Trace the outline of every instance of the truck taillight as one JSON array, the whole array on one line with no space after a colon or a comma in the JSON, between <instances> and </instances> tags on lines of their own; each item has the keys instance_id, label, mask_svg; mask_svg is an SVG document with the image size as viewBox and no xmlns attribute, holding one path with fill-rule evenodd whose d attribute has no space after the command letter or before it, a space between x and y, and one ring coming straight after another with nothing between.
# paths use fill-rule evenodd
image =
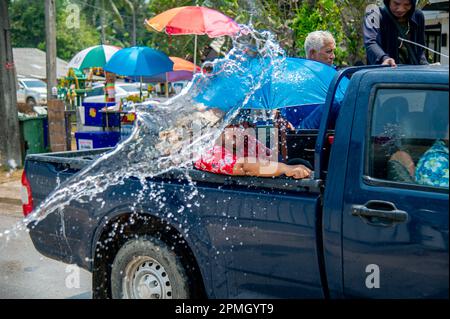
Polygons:
<instances>
[{"instance_id":1,"label":"truck taillight","mask_svg":"<svg viewBox=\"0 0 450 319\"><path fill-rule=\"evenodd\" d=\"M21 183L22 183L21 194L22 206L23 210L23 214L25 217L33 211L33 204L31 188L28 179L26 178L25 169L22 174Z\"/></svg>"},{"instance_id":2,"label":"truck taillight","mask_svg":"<svg viewBox=\"0 0 450 319\"><path fill-rule=\"evenodd\" d=\"M329 137L328 135L328 141L330 145L332 145L334 141L334 135L330 135Z\"/></svg>"}]
</instances>

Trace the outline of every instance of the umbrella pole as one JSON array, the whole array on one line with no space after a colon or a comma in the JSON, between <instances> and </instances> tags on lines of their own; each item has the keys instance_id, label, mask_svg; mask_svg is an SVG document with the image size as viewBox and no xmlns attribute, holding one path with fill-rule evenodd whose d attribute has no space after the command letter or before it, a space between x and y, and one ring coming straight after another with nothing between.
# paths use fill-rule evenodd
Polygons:
<instances>
[{"instance_id":1,"label":"umbrella pole","mask_svg":"<svg viewBox=\"0 0 450 319\"><path fill-rule=\"evenodd\" d=\"M168 83L168 74L167 72L165 73L166 77L165 88L166 98L170 97L169 96Z\"/></svg>"},{"instance_id":2,"label":"umbrella pole","mask_svg":"<svg viewBox=\"0 0 450 319\"><path fill-rule=\"evenodd\" d=\"M140 76L140 99L142 102L142 76Z\"/></svg>"},{"instance_id":3,"label":"umbrella pole","mask_svg":"<svg viewBox=\"0 0 450 319\"><path fill-rule=\"evenodd\" d=\"M197 35L195 35L194 48L194 70L193 72L195 75L196 71L196 63L197 47Z\"/></svg>"}]
</instances>

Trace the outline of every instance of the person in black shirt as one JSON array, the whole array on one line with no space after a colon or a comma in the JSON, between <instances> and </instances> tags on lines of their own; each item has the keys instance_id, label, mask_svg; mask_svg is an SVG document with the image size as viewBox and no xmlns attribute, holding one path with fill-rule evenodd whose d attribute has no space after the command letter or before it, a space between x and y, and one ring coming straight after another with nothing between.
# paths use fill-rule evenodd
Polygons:
<instances>
[{"instance_id":1,"label":"person in black shirt","mask_svg":"<svg viewBox=\"0 0 450 319\"><path fill-rule=\"evenodd\" d=\"M394 67L398 64L428 64L424 52L423 48L407 42L402 39L405 39L423 45L425 44L425 23L424 16L421 10L416 9L416 0L384 0L385 7L381 8L373 5L368 6L366 10L366 15L363 27L364 43L366 50L368 64L377 64L390 65Z\"/></svg>"}]
</instances>

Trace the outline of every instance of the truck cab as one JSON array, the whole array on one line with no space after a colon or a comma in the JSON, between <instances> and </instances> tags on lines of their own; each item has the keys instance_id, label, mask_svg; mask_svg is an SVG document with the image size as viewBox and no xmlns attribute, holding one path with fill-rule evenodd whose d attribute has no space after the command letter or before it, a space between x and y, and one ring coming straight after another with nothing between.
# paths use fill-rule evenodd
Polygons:
<instances>
[{"instance_id":1,"label":"truck cab","mask_svg":"<svg viewBox=\"0 0 450 319\"><path fill-rule=\"evenodd\" d=\"M336 133L330 157L323 201L323 216L324 252L328 286L331 296L374 298L434 298L448 296L448 201L448 68L431 66L402 66L397 69L387 68L362 70L354 74L336 125ZM403 179L396 174L392 174L392 155L399 151L409 154L416 168L421 165L420 160L438 140L447 142L446 166L441 167L446 177L446 184L438 185L420 182L416 179ZM370 283L370 274L378 273L379 283Z\"/></svg>"}]
</instances>

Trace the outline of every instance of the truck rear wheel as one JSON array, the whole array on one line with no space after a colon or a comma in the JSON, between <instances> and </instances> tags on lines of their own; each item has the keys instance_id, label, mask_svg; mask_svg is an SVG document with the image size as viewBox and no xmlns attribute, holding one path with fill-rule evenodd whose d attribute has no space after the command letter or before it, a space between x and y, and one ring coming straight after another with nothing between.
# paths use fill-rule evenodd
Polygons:
<instances>
[{"instance_id":1,"label":"truck rear wheel","mask_svg":"<svg viewBox=\"0 0 450 319\"><path fill-rule=\"evenodd\" d=\"M134 239L127 242L120 248L113 262L111 274L111 288L112 298L117 299L184 299L189 298L189 287L185 269L173 251L162 241L151 237L143 237L145 238Z\"/></svg>"}]
</instances>

